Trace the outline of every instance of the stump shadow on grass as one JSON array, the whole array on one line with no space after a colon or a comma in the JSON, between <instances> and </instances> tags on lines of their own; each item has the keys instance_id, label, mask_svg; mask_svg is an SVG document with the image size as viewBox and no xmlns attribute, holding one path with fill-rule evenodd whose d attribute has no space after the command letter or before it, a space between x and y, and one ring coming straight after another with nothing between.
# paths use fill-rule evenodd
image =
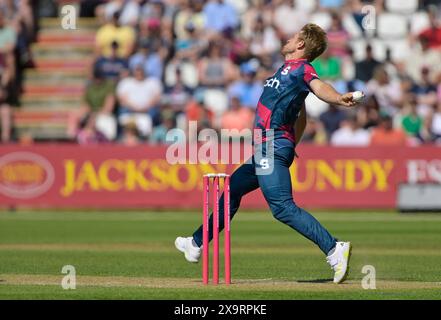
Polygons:
<instances>
[{"instance_id":1,"label":"stump shadow on grass","mask_svg":"<svg viewBox=\"0 0 441 320\"><path fill-rule=\"evenodd\" d=\"M312 280L298 280L295 282L302 283L328 283L333 282L333 279L314 279Z\"/></svg>"}]
</instances>

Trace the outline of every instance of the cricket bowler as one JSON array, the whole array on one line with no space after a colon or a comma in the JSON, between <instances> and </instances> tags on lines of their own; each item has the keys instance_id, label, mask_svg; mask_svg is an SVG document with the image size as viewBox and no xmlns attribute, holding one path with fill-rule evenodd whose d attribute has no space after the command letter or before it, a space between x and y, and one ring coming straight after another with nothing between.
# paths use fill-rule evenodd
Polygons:
<instances>
[{"instance_id":1,"label":"cricket bowler","mask_svg":"<svg viewBox=\"0 0 441 320\"><path fill-rule=\"evenodd\" d=\"M352 93L340 94L330 85L320 80L311 63L327 49L327 39L326 32L315 24L307 24L285 44L282 50L285 62L271 78L267 79L263 92L258 103L255 120L255 129L261 129L263 142L267 142L265 133L272 129L273 157L273 167L270 174L257 174L256 171L263 172L268 164L257 161L255 156L249 161L240 166L231 176L230 185L231 220L239 208L242 197L260 187L274 217L298 232L316 244L325 255L327 261L334 272L334 283L340 283L346 280L351 252L351 243L339 241L310 214L297 206L293 199L291 180L289 169L296 155L295 148L301 140L306 124L305 99L311 91L320 99L330 104L352 107L356 105L358 100L354 97ZM187 261L195 263L199 261L201 255L202 239L202 225L189 238L178 237L175 242L176 249L184 253ZM224 197L222 195L219 201L219 229L223 230ZM211 242L213 234L211 227L208 235ZM208 225L213 226L212 214ZM265 143L261 143L262 149L265 154Z\"/></svg>"}]
</instances>

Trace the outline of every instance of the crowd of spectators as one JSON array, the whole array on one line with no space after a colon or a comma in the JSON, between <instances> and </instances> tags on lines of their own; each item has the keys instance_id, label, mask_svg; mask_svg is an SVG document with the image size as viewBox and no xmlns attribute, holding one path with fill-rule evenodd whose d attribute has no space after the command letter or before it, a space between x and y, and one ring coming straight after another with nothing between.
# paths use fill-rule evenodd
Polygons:
<instances>
[{"instance_id":1,"label":"crowd of spectators","mask_svg":"<svg viewBox=\"0 0 441 320\"><path fill-rule=\"evenodd\" d=\"M308 123L302 142L343 146L392 145L417 145L429 143L441 143L441 6L437 0L410 0L402 2L393 0L107 0L82 1L82 16L94 15L101 25L96 34L95 59L86 88L82 107L75 113L69 126L69 135L82 144L113 141L131 145L142 143L165 143L167 130L174 128L186 129L189 121L197 121L198 128L237 129L252 128L255 109L265 81L284 62L279 50L286 41L306 23L315 21L327 31L329 43L328 50L312 64L322 80L330 82L341 92L360 90L366 93L366 98L358 108L349 110L323 103L311 94L307 97ZM9 57L2 52L11 46L2 23L5 18L0 13L0 63ZM29 26L28 16L20 11L20 25ZM398 11L407 9L405 3L418 3L412 12ZM0 4L9 3L24 5L27 1L0 0ZM404 34L398 34L403 21L406 25ZM26 34L23 28L14 30L16 34ZM2 107L2 120L8 118L4 115L6 108ZM375 24L366 27L366 19ZM368 16L375 7L374 17ZM8 78L7 72L2 72L3 77ZM11 64L1 63L1 67Z\"/></svg>"},{"instance_id":2,"label":"crowd of spectators","mask_svg":"<svg viewBox=\"0 0 441 320\"><path fill-rule=\"evenodd\" d=\"M33 62L30 52L30 44L35 38L35 30L34 17L31 4L29 0L0 0L0 120L1 142L7 142L11 140L12 122L12 107L19 105L19 98L22 92L23 74L24 69L33 66Z\"/></svg>"}]
</instances>

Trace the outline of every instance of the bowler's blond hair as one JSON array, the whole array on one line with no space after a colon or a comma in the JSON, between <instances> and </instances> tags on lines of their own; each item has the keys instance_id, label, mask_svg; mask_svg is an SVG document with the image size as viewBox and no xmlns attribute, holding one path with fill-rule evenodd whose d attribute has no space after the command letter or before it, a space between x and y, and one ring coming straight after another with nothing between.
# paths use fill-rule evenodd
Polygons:
<instances>
[{"instance_id":1,"label":"bowler's blond hair","mask_svg":"<svg viewBox=\"0 0 441 320\"><path fill-rule=\"evenodd\" d=\"M327 37L326 33L322 28L315 24L309 23L304 26L300 31L299 38L304 41L305 45L305 58L311 62L321 55L325 51L327 47Z\"/></svg>"}]
</instances>

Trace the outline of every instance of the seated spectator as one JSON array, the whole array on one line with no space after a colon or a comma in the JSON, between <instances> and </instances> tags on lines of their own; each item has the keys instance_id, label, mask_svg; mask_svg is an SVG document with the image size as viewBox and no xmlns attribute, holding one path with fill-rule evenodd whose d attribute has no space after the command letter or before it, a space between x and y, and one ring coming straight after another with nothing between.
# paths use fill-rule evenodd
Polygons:
<instances>
[{"instance_id":1,"label":"seated spectator","mask_svg":"<svg viewBox=\"0 0 441 320\"><path fill-rule=\"evenodd\" d=\"M355 78L364 82L367 82L371 80L374 74L374 71L381 63L378 61L373 57L373 53L371 45L367 45L366 48L366 56L364 60L355 63Z\"/></svg>"},{"instance_id":2,"label":"seated spectator","mask_svg":"<svg viewBox=\"0 0 441 320\"><path fill-rule=\"evenodd\" d=\"M430 69L427 67L423 67L421 71L421 82L413 85L410 92L417 97L418 113L426 115L431 111L433 105L437 104L437 86L432 80L430 76Z\"/></svg>"},{"instance_id":3,"label":"seated spectator","mask_svg":"<svg viewBox=\"0 0 441 320\"><path fill-rule=\"evenodd\" d=\"M241 29L240 36L249 39L252 35L256 19L260 16L264 21L265 25L270 25L277 22L274 19L274 9L271 3L265 0L251 0L250 6L241 16L241 23L240 25ZM291 25L295 26L297 21L295 20L291 20L290 27ZM301 28L305 24L301 24ZM288 0L288 5L291 5Z\"/></svg>"},{"instance_id":4,"label":"seated spectator","mask_svg":"<svg viewBox=\"0 0 441 320\"><path fill-rule=\"evenodd\" d=\"M154 18L140 20L138 33L137 38L139 44L144 43L150 43L155 52L157 52L160 57L163 62L168 59L170 55L172 44L171 38L173 37L168 34L172 32L167 28L163 28L161 25L161 20Z\"/></svg>"},{"instance_id":5,"label":"seated spectator","mask_svg":"<svg viewBox=\"0 0 441 320\"><path fill-rule=\"evenodd\" d=\"M183 1L180 9L177 13L174 22L174 32L176 36L178 42L189 38L188 26L191 26L194 33L203 36L203 32L205 27L206 22L205 17L203 10L203 0L193 0L191 1Z\"/></svg>"},{"instance_id":6,"label":"seated spectator","mask_svg":"<svg viewBox=\"0 0 441 320\"><path fill-rule=\"evenodd\" d=\"M407 74L417 83L421 82L421 70L425 67L430 67L431 73L435 75L441 72L441 56L440 51L429 47L429 40L424 36L418 36L419 45L414 45L407 58L404 62L404 67Z\"/></svg>"},{"instance_id":7,"label":"seated spectator","mask_svg":"<svg viewBox=\"0 0 441 320\"><path fill-rule=\"evenodd\" d=\"M329 54L332 56L343 58L349 55L348 45L350 38L349 33L344 29L341 18L339 14L333 11L332 16L332 22L330 27L327 31L328 42L328 46Z\"/></svg>"},{"instance_id":8,"label":"seated spectator","mask_svg":"<svg viewBox=\"0 0 441 320\"><path fill-rule=\"evenodd\" d=\"M96 115L92 113L81 121L80 129L77 135L77 142L81 145L87 145L103 143L107 142L106 138L96 127Z\"/></svg>"},{"instance_id":9,"label":"seated spectator","mask_svg":"<svg viewBox=\"0 0 441 320\"><path fill-rule=\"evenodd\" d=\"M169 2L168 2L166 6L163 0L150 0L145 3L142 7L141 14L141 18L144 19L148 19L152 18L161 20L160 19L165 15L169 16L170 15L169 11L173 4ZM172 13L173 13L177 12L173 10Z\"/></svg>"},{"instance_id":10,"label":"seated spectator","mask_svg":"<svg viewBox=\"0 0 441 320\"><path fill-rule=\"evenodd\" d=\"M162 123L154 128L149 140L150 144L156 145L161 144L167 144L172 142L166 140L167 134L168 132L176 127L174 115L173 111L169 109L165 109L161 114Z\"/></svg>"},{"instance_id":11,"label":"seated spectator","mask_svg":"<svg viewBox=\"0 0 441 320\"><path fill-rule=\"evenodd\" d=\"M146 137L151 134L153 123L158 114L158 109L157 107L160 101L162 93L162 84L158 79L150 77L146 79L144 72L144 68L141 66L137 66L133 72L133 77L129 77L122 80L118 85L116 91L120 107L118 111L118 119L121 125L124 126L131 122L136 123L139 132L142 137Z\"/></svg>"},{"instance_id":12,"label":"seated spectator","mask_svg":"<svg viewBox=\"0 0 441 320\"><path fill-rule=\"evenodd\" d=\"M186 25L185 29L188 33L188 37L181 39L177 39L175 43L176 54L176 58L185 60L196 61L199 57L202 51L206 49L207 43L196 29L194 25L191 22Z\"/></svg>"},{"instance_id":13,"label":"seated spectator","mask_svg":"<svg viewBox=\"0 0 441 320\"><path fill-rule=\"evenodd\" d=\"M393 129L393 122L391 117L387 115L383 115L380 120L380 123L378 127L373 129L371 137L371 146L405 146L407 143L407 138L405 133L400 129Z\"/></svg>"},{"instance_id":14,"label":"seated spectator","mask_svg":"<svg viewBox=\"0 0 441 320\"><path fill-rule=\"evenodd\" d=\"M434 112L432 116L428 118L430 122L430 131L433 137L433 142L434 140L437 144L441 144L441 102L437 102L437 107Z\"/></svg>"},{"instance_id":15,"label":"seated spectator","mask_svg":"<svg viewBox=\"0 0 441 320\"><path fill-rule=\"evenodd\" d=\"M286 40L301 29L308 21L308 15L303 12L295 8L294 1L288 0L282 0L281 3L274 8L274 22L275 26L280 33L283 40ZM289 23L286 22L289 21Z\"/></svg>"},{"instance_id":16,"label":"seated spectator","mask_svg":"<svg viewBox=\"0 0 441 320\"><path fill-rule=\"evenodd\" d=\"M163 73L163 62L161 57L158 52L157 48L154 48L152 43L148 41L140 42L138 50L129 60L129 67L132 72L136 66L142 65L144 69L144 73L149 76L154 77L161 81Z\"/></svg>"},{"instance_id":17,"label":"seated spectator","mask_svg":"<svg viewBox=\"0 0 441 320\"><path fill-rule=\"evenodd\" d=\"M101 56L95 61L94 65L94 69L98 70L101 76L106 80L110 80L116 83L121 77L122 73L129 68L129 65L127 59L118 57L119 44L116 42L112 42L111 47L111 51L109 56Z\"/></svg>"},{"instance_id":18,"label":"seated spectator","mask_svg":"<svg viewBox=\"0 0 441 320\"><path fill-rule=\"evenodd\" d=\"M198 66L200 85L205 87L212 88L221 88L225 87L228 82L232 77L234 71L234 67L230 61L223 53L221 44L216 42L211 42L204 57L200 62Z\"/></svg>"},{"instance_id":19,"label":"seated spectator","mask_svg":"<svg viewBox=\"0 0 441 320\"><path fill-rule=\"evenodd\" d=\"M420 117L417 112L417 105L415 100L411 100L406 107L407 110L405 115L402 117L401 124L402 128L407 135L411 137L419 138L423 125L423 118Z\"/></svg>"},{"instance_id":20,"label":"seated spectator","mask_svg":"<svg viewBox=\"0 0 441 320\"><path fill-rule=\"evenodd\" d=\"M124 145L125 146L136 146L142 143L141 142L141 141L138 131L136 124L137 123L130 122L122 128L122 135L120 139L119 138L120 143Z\"/></svg>"},{"instance_id":21,"label":"seated spectator","mask_svg":"<svg viewBox=\"0 0 441 320\"><path fill-rule=\"evenodd\" d=\"M340 78L342 73L341 64L341 60L337 57L332 57L328 49L318 58L312 62L313 66L320 78L324 80L336 80Z\"/></svg>"},{"instance_id":22,"label":"seated spectator","mask_svg":"<svg viewBox=\"0 0 441 320\"><path fill-rule=\"evenodd\" d=\"M303 143L309 143L321 145L326 143L327 139L325 131L323 128L322 123L315 118L311 117L308 117L307 124L303 135L301 141Z\"/></svg>"},{"instance_id":23,"label":"seated spectator","mask_svg":"<svg viewBox=\"0 0 441 320\"><path fill-rule=\"evenodd\" d=\"M329 141L334 132L338 130L340 128L341 124L347 117L346 112L334 105L330 105L329 109L325 112L321 114L319 118L323 125L324 128L328 139Z\"/></svg>"},{"instance_id":24,"label":"seated spectator","mask_svg":"<svg viewBox=\"0 0 441 320\"><path fill-rule=\"evenodd\" d=\"M185 108L187 104L190 100L193 93L193 90L185 85L182 79L181 69L177 68L176 71L176 83L173 85L165 89L165 93L170 104L175 113L185 113Z\"/></svg>"},{"instance_id":25,"label":"seated spectator","mask_svg":"<svg viewBox=\"0 0 441 320\"><path fill-rule=\"evenodd\" d=\"M279 52L281 45L280 41L275 30L271 25L267 25L262 17L258 16L255 22L253 30L248 40L250 43L250 51L254 56L259 58L267 56L271 56Z\"/></svg>"},{"instance_id":26,"label":"seated spectator","mask_svg":"<svg viewBox=\"0 0 441 320\"><path fill-rule=\"evenodd\" d=\"M96 36L96 50L98 54L106 57L110 57L112 53L112 44L116 41L119 45L117 56L120 58L128 58L133 51L135 43L136 35L134 29L130 26L122 26L119 21L120 16L120 12L115 12L109 22L104 25L98 29Z\"/></svg>"},{"instance_id":27,"label":"seated spectator","mask_svg":"<svg viewBox=\"0 0 441 320\"><path fill-rule=\"evenodd\" d=\"M430 26L429 28L422 31L419 35L419 37L425 38L427 42L427 46L431 49L441 49L441 27L438 18L438 8L434 7L428 11L429 20L430 22Z\"/></svg>"},{"instance_id":28,"label":"seated spectator","mask_svg":"<svg viewBox=\"0 0 441 320\"><path fill-rule=\"evenodd\" d=\"M108 140L112 140L116 138L116 121L113 115L114 108L116 103L115 92L115 82L106 79L99 68L95 68L92 81L86 86L84 97L84 103L78 111L71 114L69 118L68 129L68 135L72 137L77 134L78 128L81 122L92 114L94 114L94 118L95 126L105 135Z\"/></svg>"},{"instance_id":29,"label":"seated spectator","mask_svg":"<svg viewBox=\"0 0 441 320\"><path fill-rule=\"evenodd\" d=\"M196 95L195 98L190 101L186 108L186 114L188 122L195 121L197 124L197 128L198 132L206 128L213 128L214 116L213 112L208 109L203 100L203 96L199 95Z\"/></svg>"},{"instance_id":30,"label":"seated spectator","mask_svg":"<svg viewBox=\"0 0 441 320\"><path fill-rule=\"evenodd\" d=\"M230 109L223 114L221 118L221 128L224 129L232 130L236 129L240 131L244 129L253 129L254 113L250 109L242 106L239 97L232 96L230 104Z\"/></svg>"},{"instance_id":31,"label":"seated spectator","mask_svg":"<svg viewBox=\"0 0 441 320\"><path fill-rule=\"evenodd\" d=\"M234 96L239 98L242 106L249 108L253 110L257 107L258 102L263 89L262 88L262 83L256 79L257 68L250 62L242 64L241 68L241 78L232 83L229 88L228 94L231 99Z\"/></svg>"},{"instance_id":32,"label":"seated spectator","mask_svg":"<svg viewBox=\"0 0 441 320\"><path fill-rule=\"evenodd\" d=\"M96 8L96 13L105 21L111 19L116 12L120 12L119 23L122 25L129 25L134 26L137 24L140 13L140 7L138 1L134 0L112 0Z\"/></svg>"},{"instance_id":33,"label":"seated spectator","mask_svg":"<svg viewBox=\"0 0 441 320\"><path fill-rule=\"evenodd\" d=\"M219 33L223 31L228 28L232 28L234 29L239 26L239 19L235 8L229 3L222 0L210 0L204 5L203 11L205 18L205 27L210 31L214 32Z\"/></svg>"},{"instance_id":34,"label":"seated spectator","mask_svg":"<svg viewBox=\"0 0 441 320\"><path fill-rule=\"evenodd\" d=\"M380 112L391 115L395 115L399 110L402 98L403 97L401 85L399 81L391 81L388 74L385 69L381 65L375 69L373 78L367 83L366 90L366 95L374 95L380 107Z\"/></svg>"},{"instance_id":35,"label":"seated spectator","mask_svg":"<svg viewBox=\"0 0 441 320\"><path fill-rule=\"evenodd\" d=\"M330 139L331 145L336 146L346 146L357 147L368 146L370 139L370 135L368 131L361 128L355 116L352 116L342 122L340 128L334 132Z\"/></svg>"}]
</instances>

